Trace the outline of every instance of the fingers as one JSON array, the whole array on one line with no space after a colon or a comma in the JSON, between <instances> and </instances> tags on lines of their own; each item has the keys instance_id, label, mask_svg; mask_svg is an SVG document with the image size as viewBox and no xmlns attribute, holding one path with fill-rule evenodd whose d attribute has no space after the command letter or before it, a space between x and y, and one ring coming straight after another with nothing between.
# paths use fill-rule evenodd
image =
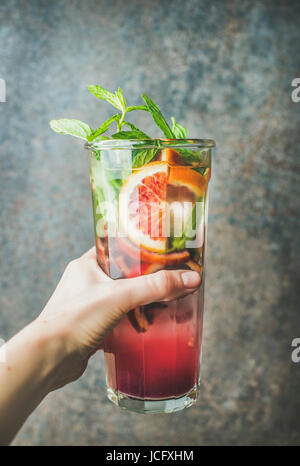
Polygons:
<instances>
[{"instance_id":1,"label":"fingers","mask_svg":"<svg viewBox=\"0 0 300 466\"><path fill-rule=\"evenodd\" d=\"M180 271L161 271L155 274L148 275L146 280L151 282L157 280L158 285L157 286L154 284L155 289L160 290L164 293L168 291L168 286L173 287L179 286L180 294L184 293L184 291L181 293L182 288L189 289L197 288L200 284L201 278L198 273L190 271ZM93 271L97 273L98 277L107 279L112 280L103 271L98 265L96 257L96 249L97 248L93 247L83 254L78 260L80 263L84 262L89 265L89 268ZM138 280L145 281L145 278L139 277L133 280ZM162 299L168 299L163 296Z\"/></svg>"},{"instance_id":2,"label":"fingers","mask_svg":"<svg viewBox=\"0 0 300 466\"><path fill-rule=\"evenodd\" d=\"M201 284L201 276L198 272L192 271L181 270L170 271L165 269L155 273L135 278L119 280L117 282L118 284L114 302L116 307L124 313L137 306L147 304L158 301L168 301L192 292Z\"/></svg>"},{"instance_id":3,"label":"fingers","mask_svg":"<svg viewBox=\"0 0 300 466\"><path fill-rule=\"evenodd\" d=\"M187 270L161 270L155 273L134 278L126 279L113 280L105 274L97 264L95 248L92 248L79 259L80 264L86 264L88 270L96 280L94 283L97 292L94 299L96 304L101 301L105 308L106 313L116 320L122 316L123 314L136 307L154 302L165 301L169 301L185 295L194 291L200 286L201 280L201 276L198 272Z\"/></svg>"}]
</instances>

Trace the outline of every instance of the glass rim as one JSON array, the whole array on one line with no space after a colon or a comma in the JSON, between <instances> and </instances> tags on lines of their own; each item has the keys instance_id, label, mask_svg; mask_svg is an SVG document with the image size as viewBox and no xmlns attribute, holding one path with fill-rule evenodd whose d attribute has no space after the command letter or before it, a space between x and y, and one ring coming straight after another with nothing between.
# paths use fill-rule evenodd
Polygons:
<instances>
[{"instance_id":1,"label":"glass rim","mask_svg":"<svg viewBox=\"0 0 300 466\"><path fill-rule=\"evenodd\" d=\"M117 150L122 149L133 149L140 148L138 149L167 148L184 148L191 149L195 148L204 149L210 149L215 147L216 145L215 141L211 139L193 139L195 138L181 139L155 138L157 139L116 139L86 142L84 146L86 150L98 150L113 149Z\"/></svg>"}]
</instances>

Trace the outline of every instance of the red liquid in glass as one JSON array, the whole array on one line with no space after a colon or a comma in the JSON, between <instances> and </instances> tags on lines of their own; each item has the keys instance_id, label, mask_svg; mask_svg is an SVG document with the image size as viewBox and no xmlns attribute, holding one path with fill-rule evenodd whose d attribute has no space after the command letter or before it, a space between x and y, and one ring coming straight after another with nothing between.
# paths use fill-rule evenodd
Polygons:
<instances>
[{"instance_id":1,"label":"red liquid in glass","mask_svg":"<svg viewBox=\"0 0 300 466\"><path fill-rule=\"evenodd\" d=\"M202 334L203 299L203 282L201 288L193 294L169 303L153 304L146 312L151 323L146 331L137 331L131 323L129 316L125 316L108 337L105 344L105 358L107 370L108 385L114 390L133 397L148 399L160 399L174 397L178 397L187 393L198 383L199 376L200 354Z\"/></svg>"}]
</instances>

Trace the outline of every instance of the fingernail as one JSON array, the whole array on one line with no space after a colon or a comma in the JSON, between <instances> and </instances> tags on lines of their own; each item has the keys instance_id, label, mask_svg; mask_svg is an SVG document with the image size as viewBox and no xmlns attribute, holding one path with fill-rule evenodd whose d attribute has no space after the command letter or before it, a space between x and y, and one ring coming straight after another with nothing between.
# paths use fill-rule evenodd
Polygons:
<instances>
[{"instance_id":1,"label":"fingernail","mask_svg":"<svg viewBox=\"0 0 300 466\"><path fill-rule=\"evenodd\" d=\"M181 277L185 288L193 288L197 287L200 283L200 274L194 271L188 271L183 273L182 273Z\"/></svg>"}]
</instances>

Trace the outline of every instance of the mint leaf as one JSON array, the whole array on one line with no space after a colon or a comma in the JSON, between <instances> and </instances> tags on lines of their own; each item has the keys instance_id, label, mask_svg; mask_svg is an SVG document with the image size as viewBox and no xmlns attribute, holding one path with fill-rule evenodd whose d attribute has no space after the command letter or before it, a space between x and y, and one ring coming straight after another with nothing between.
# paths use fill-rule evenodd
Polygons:
<instances>
[{"instance_id":1,"label":"mint leaf","mask_svg":"<svg viewBox=\"0 0 300 466\"><path fill-rule=\"evenodd\" d=\"M123 99L124 97L119 87L119 89L115 94L97 85L89 85L88 88L90 92L98 98L106 101L122 112L123 112L124 108L124 103Z\"/></svg>"},{"instance_id":2,"label":"mint leaf","mask_svg":"<svg viewBox=\"0 0 300 466\"><path fill-rule=\"evenodd\" d=\"M127 108L127 112L130 112L134 110L139 110L148 111L148 107L145 105L141 105L137 106L130 106Z\"/></svg>"},{"instance_id":3,"label":"mint leaf","mask_svg":"<svg viewBox=\"0 0 300 466\"><path fill-rule=\"evenodd\" d=\"M86 140L88 139L92 132L92 130L89 125L78 120L74 119L68 119L62 118L64 119L51 120L49 124L52 130L60 134L70 135Z\"/></svg>"},{"instance_id":4,"label":"mint leaf","mask_svg":"<svg viewBox=\"0 0 300 466\"><path fill-rule=\"evenodd\" d=\"M93 206L94 206L93 211L95 219L95 226L99 220L103 217L103 215L99 210L99 204L100 204L105 201L104 195L102 189L98 187L97 187L95 191L92 190L92 194Z\"/></svg>"},{"instance_id":5,"label":"mint leaf","mask_svg":"<svg viewBox=\"0 0 300 466\"><path fill-rule=\"evenodd\" d=\"M151 149L133 150L132 153L133 158L132 163L132 168L138 168L148 163L153 159L156 154L158 150L158 148L152 148L154 149Z\"/></svg>"},{"instance_id":6,"label":"mint leaf","mask_svg":"<svg viewBox=\"0 0 300 466\"><path fill-rule=\"evenodd\" d=\"M88 137L88 141L93 141L105 132L106 132L112 122L120 120L121 115L119 113L112 116L112 117L107 120L96 130Z\"/></svg>"},{"instance_id":7,"label":"mint leaf","mask_svg":"<svg viewBox=\"0 0 300 466\"><path fill-rule=\"evenodd\" d=\"M136 131L134 130L140 131L135 125L131 123L124 120L123 123L125 125L131 128L131 130Z\"/></svg>"},{"instance_id":8,"label":"mint leaf","mask_svg":"<svg viewBox=\"0 0 300 466\"><path fill-rule=\"evenodd\" d=\"M111 139L107 136L105 136L101 135L97 137L91 141L88 142L96 142L105 140L109 140Z\"/></svg>"},{"instance_id":9,"label":"mint leaf","mask_svg":"<svg viewBox=\"0 0 300 466\"><path fill-rule=\"evenodd\" d=\"M142 98L143 98L147 105L148 109L152 116L154 121L157 125L162 131L166 137L167 138L171 139L175 138L175 136L172 131L167 122L163 116L160 110L160 109L154 101L146 95L142 93Z\"/></svg>"},{"instance_id":10,"label":"mint leaf","mask_svg":"<svg viewBox=\"0 0 300 466\"><path fill-rule=\"evenodd\" d=\"M171 238L172 242L170 250L168 248L168 252L170 252L176 250L178 251L183 250L185 249L186 237L184 236L180 237L177 237Z\"/></svg>"},{"instance_id":11,"label":"mint leaf","mask_svg":"<svg viewBox=\"0 0 300 466\"><path fill-rule=\"evenodd\" d=\"M141 131L137 129L136 130L126 131L121 131L114 134L112 136L113 139L151 139L150 137Z\"/></svg>"},{"instance_id":12,"label":"mint leaf","mask_svg":"<svg viewBox=\"0 0 300 466\"><path fill-rule=\"evenodd\" d=\"M135 132L140 134L140 137L137 139L152 139L152 138L138 128L133 124L124 120L123 123L123 125L129 126L131 130ZM126 131L123 132L126 133Z\"/></svg>"},{"instance_id":13,"label":"mint leaf","mask_svg":"<svg viewBox=\"0 0 300 466\"><path fill-rule=\"evenodd\" d=\"M196 167L202 164L206 163L201 154L201 151L196 152L189 149L183 148L178 148L174 149L180 154L184 162L193 166Z\"/></svg>"},{"instance_id":14,"label":"mint leaf","mask_svg":"<svg viewBox=\"0 0 300 466\"><path fill-rule=\"evenodd\" d=\"M118 178L116 178L114 179L109 180L109 182L112 187L118 196L123 183L123 180Z\"/></svg>"},{"instance_id":15,"label":"mint leaf","mask_svg":"<svg viewBox=\"0 0 300 466\"><path fill-rule=\"evenodd\" d=\"M186 239L194 239L196 235L195 231L199 226L199 225L201 218L200 219L198 218L197 220L197 203L201 202L203 201L203 197L201 197L197 199L197 201L193 207L192 211L185 225L184 224L184 229L183 234Z\"/></svg>"},{"instance_id":16,"label":"mint leaf","mask_svg":"<svg viewBox=\"0 0 300 466\"><path fill-rule=\"evenodd\" d=\"M187 128L184 127L176 122L174 117L171 117L171 119L173 123L173 128L172 130L176 138L182 139L186 139L188 134L188 132Z\"/></svg>"},{"instance_id":17,"label":"mint leaf","mask_svg":"<svg viewBox=\"0 0 300 466\"><path fill-rule=\"evenodd\" d=\"M168 248L166 252L172 252L176 250L182 250L186 248L186 241L194 239L196 235L195 231L199 226L201 219L203 215L203 210L201 217L197 219L197 203L203 202L204 198L203 197L199 197L192 210L188 219L184 226L181 237L174 237L168 238Z\"/></svg>"},{"instance_id":18,"label":"mint leaf","mask_svg":"<svg viewBox=\"0 0 300 466\"><path fill-rule=\"evenodd\" d=\"M117 92L116 90L116 95L119 99L120 102L122 106L122 110L125 111L126 107L126 100L122 91L120 87L119 87Z\"/></svg>"},{"instance_id":19,"label":"mint leaf","mask_svg":"<svg viewBox=\"0 0 300 466\"><path fill-rule=\"evenodd\" d=\"M193 169L199 173L200 173L203 177L206 171L207 171L207 167L194 167Z\"/></svg>"}]
</instances>

